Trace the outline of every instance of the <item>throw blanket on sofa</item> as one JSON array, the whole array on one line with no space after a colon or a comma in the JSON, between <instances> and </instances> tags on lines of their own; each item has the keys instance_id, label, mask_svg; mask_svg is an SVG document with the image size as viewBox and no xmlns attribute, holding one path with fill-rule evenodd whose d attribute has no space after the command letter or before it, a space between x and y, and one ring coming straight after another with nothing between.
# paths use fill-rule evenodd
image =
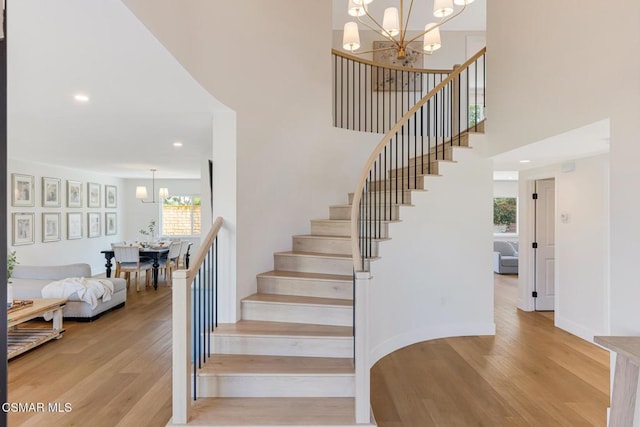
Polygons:
<instances>
[{"instance_id":1,"label":"throw blanket on sofa","mask_svg":"<svg viewBox=\"0 0 640 427\"><path fill-rule=\"evenodd\" d=\"M43 298L67 298L76 292L81 301L88 303L94 310L98 304L98 298L102 298L103 301L109 301L114 292L114 286L111 281L103 279L92 279L81 277L63 279L52 282L42 288L42 294Z\"/></svg>"}]
</instances>

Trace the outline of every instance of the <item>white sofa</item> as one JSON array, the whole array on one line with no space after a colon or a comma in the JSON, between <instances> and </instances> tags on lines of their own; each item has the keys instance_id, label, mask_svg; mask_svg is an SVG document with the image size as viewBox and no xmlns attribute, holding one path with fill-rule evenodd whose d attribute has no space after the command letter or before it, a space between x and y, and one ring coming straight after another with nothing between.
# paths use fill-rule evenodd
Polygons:
<instances>
[{"instance_id":1,"label":"white sofa","mask_svg":"<svg viewBox=\"0 0 640 427\"><path fill-rule=\"evenodd\" d=\"M14 299L23 299L42 298L42 288L49 283L71 277L83 277L88 278L92 277L90 265L82 263L57 266L35 266L19 265L15 266L11 279ZM114 286L114 292L110 300L105 302L100 298L97 306L93 309L87 302L81 301L76 293L70 295L63 311L63 315L65 319L84 321L90 321L94 320L107 310L124 307L126 300L126 280L119 278L109 278Z\"/></svg>"},{"instance_id":2,"label":"white sofa","mask_svg":"<svg viewBox=\"0 0 640 427\"><path fill-rule=\"evenodd\" d=\"M506 241L494 241L494 250L493 254L494 264L494 272L501 274L518 274L518 256L517 243L514 243Z\"/></svg>"}]
</instances>

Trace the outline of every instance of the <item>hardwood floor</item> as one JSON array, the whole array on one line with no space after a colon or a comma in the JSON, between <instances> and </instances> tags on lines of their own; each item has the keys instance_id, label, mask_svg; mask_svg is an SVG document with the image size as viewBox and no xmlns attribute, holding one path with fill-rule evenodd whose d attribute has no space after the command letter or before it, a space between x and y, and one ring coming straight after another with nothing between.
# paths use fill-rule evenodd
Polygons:
<instances>
[{"instance_id":1,"label":"hardwood floor","mask_svg":"<svg viewBox=\"0 0 640 427\"><path fill-rule=\"evenodd\" d=\"M380 361L372 370L372 406L379 426L496 426L605 425L609 394L609 357L607 352L554 327L551 314L517 312L515 308L515 278L511 276L496 276L496 311L497 336L453 338L420 343L398 351ZM9 413L9 426L164 426L171 417L171 345L170 290L161 283L158 290L129 291L125 308L108 313L93 323L65 322L66 335L9 362L9 402L51 402L70 403L72 411L65 413Z\"/></svg>"},{"instance_id":2,"label":"hardwood floor","mask_svg":"<svg viewBox=\"0 0 640 427\"><path fill-rule=\"evenodd\" d=\"M164 426L171 416L171 291L161 281L157 291L149 288L136 293L134 285L128 290L126 307L107 313L92 323L64 322L66 332L61 340L52 341L9 362L9 402L50 402L69 403L72 411L65 413L48 412L32 413L21 412L8 414L9 426Z\"/></svg>"},{"instance_id":3,"label":"hardwood floor","mask_svg":"<svg viewBox=\"0 0 640 427\"><path fill-rule=\"evenodd\" d=\"M606 426L606 409L609 405L609 352L554 327L552 313L528 313L515 309L517 277L495 275L495 318L498 334L494 337L468 337L443 339L419 343L400 350L382 359L372 368L372 406L378 425L385 427L414 426L553 426Z\"/></svg>"}]
</instances>

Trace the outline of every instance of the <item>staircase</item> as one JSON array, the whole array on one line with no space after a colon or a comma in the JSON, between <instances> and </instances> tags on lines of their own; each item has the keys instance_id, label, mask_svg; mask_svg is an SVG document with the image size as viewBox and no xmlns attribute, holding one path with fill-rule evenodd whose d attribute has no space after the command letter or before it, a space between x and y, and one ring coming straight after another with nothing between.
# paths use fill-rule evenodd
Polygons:
<instances>
[{"instance_id":1,"label":"staircase","mask_svg":"<svg viewBox=\"0 0 640 427\"><path fill-rule=\"evenodd\" d=\"M234 324L219 325L211 335L211 357L192 375L198 398L190 407L190 425L292 425L337 426L366 425L369 412L369 384L366 340L354 340L354 324L359 325L358 337L366 336L366 302L358 302L358 307L365 307L354 315L354 298L357 290L360 299L363 287L354 288L354 280L363 280L356 271L369 271L369 263L378 260L378 246L389 238L389 224L401 221L402 208L411 207L413 191L428 191L428 179L439 176L441 162L454 162L455 149L469 149L469 131L461 131L459 122L468 122L469 100L464 108L453 101L462 99L458 92L461 82L470 82L468 69L482 55L482 50L434 88L432 92L407 111L399 122L390 129L372 154L360 177L357 192L348 195L346 204L329 206L329 219L311 219L309 235L292 235L292 251L274 253L274 269L257 275L257 293L241 300L241 320ZM451 110L446 127L443 116L435 114L435 107ZM483 132L484 123L474 125L473 132ZM416 130L427 122L426 133L418 135ZM358 362L357 376L354 358L357 354ZM358 215L357 221L351 221L355 211ZM372 416L369 425L376 425ZM357 236L357 246L351 236Z\"/></svg>"},{"instance_id":2,"label":"staircase","mask_svg":"<svg viewBox=\"0 0 640 427\"><path fill-rule=\"evenodd\" d=\"M257 293L241 300L241 320L235 324L221 324L212 335L212 357L196 375L199 398L193 408L192 425L354 425L353 302L353 267L351 251L350 219L353 194L348 194L348 204L329 206L329 219L310 220L310 234L292 236L292 251L274 253L274 270L257 275ZM431 173L418 176L418 189L404 191L404 203L395 203L395 192L389 191L396 183L396 174L403 172L394 169L389 172L386 181L372 187L379 201L386 200L383 238L375 240L370 261L377 259L377 245L389 238L386 224L400 221L400 207L411 207L411 191L426 191L425 181L432 176L438 176L438 163L453 162L454 148L444 150L446 158L432 162ZM462 137L461 149L468 148L468 136L466 132Z\"/></svg>"}]
</instances>

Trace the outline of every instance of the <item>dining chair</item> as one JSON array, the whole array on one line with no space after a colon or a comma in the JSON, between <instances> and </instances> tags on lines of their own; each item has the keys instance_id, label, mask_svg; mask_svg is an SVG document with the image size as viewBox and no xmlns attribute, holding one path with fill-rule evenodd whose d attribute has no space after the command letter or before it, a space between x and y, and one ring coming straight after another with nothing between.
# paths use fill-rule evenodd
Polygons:
<instances>
[{"instance_id":1,"label":"dining chair","mask_svg":"<svg viewBox=\"0 0 640 427\"><path fill-rule=\"evenodd\" d=\"M171 242L169 246L169 250L166 256L160 259L161 266L160 268L164 269L164 274L165 280L168 286L171 286L172 282L171 274L173 270L178 268L178 262L180 255L182 244L179 242Z\"/></svg>"},{"instance_id":2,"label":"dining chair","mask_svg":"<svg viewBox=\"0 0 640 427\"><path fill-rule=\"evenodd\" d=\"M140 291L139 282L139 276L143 270L145 273L145 285L149 287L151 274L150 271L153 267L153 262L149 260L141 260L138 246L114 246L113 248L116 261L119 268L117 266L117 275L124 271L128 290L130 283L130 274L135 272L136 286L136 291Z\"/></svg>"},{"instance_id":3,"label":"dining chair","mask_svg":"<svg viewBox=\"0 0 640 427\"><path fill-rule=\"evenodd\" d=\"M116 258L115 263L115 272L114 277L120 277L120 265ZM114 242L110 244L112 250L117 246L126 246L126 241L121 241L123 242Z\"/></svg>"},{"instance_id":4,"label":"dining chair","mask_svg":"<svg viewBox=\"0 0 640 427\"><path fill-rule=\"evenodd\" d=\"M181 241L181 248L179 260L179 264L182 268L187 269L188 267L186 264L186 260L188 255L191 244L192 243L186 240L182 240L184 241Z\"/></svg>"}]
</instances>

